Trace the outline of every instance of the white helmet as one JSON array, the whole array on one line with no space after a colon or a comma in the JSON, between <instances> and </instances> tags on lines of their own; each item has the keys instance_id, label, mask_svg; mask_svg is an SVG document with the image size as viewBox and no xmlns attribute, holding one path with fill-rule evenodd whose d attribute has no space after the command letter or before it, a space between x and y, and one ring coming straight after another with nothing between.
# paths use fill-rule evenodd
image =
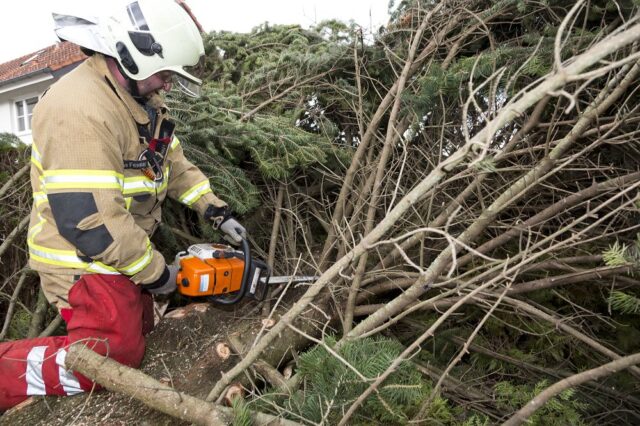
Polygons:
<instances>
[{"instance_id":1,"label":"white helmet","mask_svg":"<svg viewBox=\"0 0 640 426\"><path fill-rule=\"evenodd\" d=\"M204 54L204 48L202 38L194 21L184 8L174 0L137 0L131 1L109 16L87 17L52 14L56 25L55 32L59 38L116 59L127 76L135 80L143 80L160 71L170 71L183 78L178 81L182 86L189 82L199 86L202 81L185 71L184 67L196 65Z\"/></svg>"}]
</instances>

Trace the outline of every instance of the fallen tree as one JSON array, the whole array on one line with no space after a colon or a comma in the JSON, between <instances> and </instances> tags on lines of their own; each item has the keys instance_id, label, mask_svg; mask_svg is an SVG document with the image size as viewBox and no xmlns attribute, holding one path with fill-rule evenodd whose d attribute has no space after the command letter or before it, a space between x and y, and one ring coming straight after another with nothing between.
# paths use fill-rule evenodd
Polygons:
<instances>
[{"instance_id":1,"label":"fallen tree","mask_svg":"<svg viewBox=\"0 0 640 426\"><path fill-rule=\"evenodd\" d=\"M550 2L460 0L435 3L400 1L389 24L372 42L365 42L361 29L330 21L308 31L295 27L262 26L249 35L211 34L207 39L207 61L199 72L210 79L203 100L195 104L172 98L187 154L212 174L213 185L245 216L258 254L273 263L274 274L316 274L320 278L312 284L273 290L267 305L248 304L215 322L202 313L167 320L151 337L144 372L156 377L169 376L175 388L209 402L203 406L217 408L229 393L243 388L248 409L303 423L404 423L481 424L505 421L546 388L548 377L567 378L638 352L640 294L635 272L638 267L638 123L639 26L633 2L555 1ZM573 382L577 388L556 395L528 418L534 424L595 422L599 424L631 424L638 421L640 369L630 364L628 369L588 384ZM194 223L194 218L171 204L158 243L167 256L186 244L216 237ZM95 395L55 405L57 415L89 403L92 421L110 396ZM187 352L171 349L174 343L190 348ZM321 363L332 366L325 371L312 367ZM186 353L190 363L176 361ZM223 360L217 350L231 354Z\"/></svg>"}]
</instances>

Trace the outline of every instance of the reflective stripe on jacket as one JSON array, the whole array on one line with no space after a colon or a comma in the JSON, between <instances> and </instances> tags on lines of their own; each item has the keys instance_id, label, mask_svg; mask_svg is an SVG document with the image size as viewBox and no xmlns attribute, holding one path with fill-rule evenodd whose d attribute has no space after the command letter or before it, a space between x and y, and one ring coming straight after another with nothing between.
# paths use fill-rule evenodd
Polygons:
<instances>
[{"instance_id":1,"label":"reflective stripe on jacket","mask_svg":"<svg viewBox=\"0 0 640 426\"><path fill-rule=\"evenodd\" d=\"M111 77L104 56L96 54L61 79L49 89L34 109L31 181L34 197L28 240L31 268L42 272L60 274L112 273L126 275L136 283L148 283L158 279L164 270L165 262L161 254L152 248L149 238L161 220L161 202L168 195L203 214L209 204L220 206L226 205L212 194L207 177L185 158L179 140L173 136L163 167L163 180L155 181L146 176L140 168L124 166L140 161L142 152L148 147L148 141L140 137L138 126L149 126L149 114ZM156 129L151 132L157 138L161 122L166 118L166 108L159 106Z\"/></svg>"}]
</instances>

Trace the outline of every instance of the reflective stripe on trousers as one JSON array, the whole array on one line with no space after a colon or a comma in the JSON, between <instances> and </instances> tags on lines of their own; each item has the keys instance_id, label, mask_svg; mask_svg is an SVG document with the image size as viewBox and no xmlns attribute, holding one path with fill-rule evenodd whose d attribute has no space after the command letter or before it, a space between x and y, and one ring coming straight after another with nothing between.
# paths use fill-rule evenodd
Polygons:
<instances>
[{"instance_id":1,"label":"reflective stripe on trousers","mask_svg":"<svg viewBox=\"0 0 640 426\"><path fill-rule=\"evenodd\" d=\"M80 340L97 353L106 355L123 364L133 367L139 366L144 353L143 324L143 301L146 297L141 294L141 289L123 275L83 275L80 280L74 284L69 293L69 303L72 309L63 309L61 313L67 324L68 335L15 341L0 344L0 411L10 408L32 395L72 395L93 388L93 383L85 377L66 369L65 362L68 346L72 343Z\"/></svg>"},{"instance_id":2,"label":"reflective stripe on trousers","mask_svg":"<svg viewBox=\"0 0 640 426\"><path fill-rule=\"evenodd\" d=\"M49 346L33 346L27 356L26 374L25 378L27 385L26 395L47 395L43 373L43 365L45 361L45 353ZM66 369L64 363L67 352L64 348L56 350L55 362L58 367L58 380L63 390L63 394L72 395L82 392L78 379L74 374Z\"/></svg>"}]
</instances>

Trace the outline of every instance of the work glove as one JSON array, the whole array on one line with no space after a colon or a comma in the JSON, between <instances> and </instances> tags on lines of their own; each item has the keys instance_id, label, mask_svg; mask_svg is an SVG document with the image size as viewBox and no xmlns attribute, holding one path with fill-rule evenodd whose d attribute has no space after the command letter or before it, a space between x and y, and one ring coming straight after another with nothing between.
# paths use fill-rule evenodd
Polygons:
<instances>
[{"instance_id":1,"label":"work glove","mask_svg":"<svg viewBox=\"0 0 640 426\"><path fill-rule=\"evenodd\" d=\"M230 242L240 244L243 238L246 238L246 230L236 219L232 217L231 212L227 206L217 207L213 205L209 205L204 215L205 219L211 222L214 229L219 230L224 233L226 237Z\"/></svg>"},{"instance_id":2,"label":"work glove","mask_svg":"<svg viewBox=\"0 0 640 426\"><path fill-rule=\"evenodd\" d=\"M228 219L222 222L219 228L221 231L225 233L227 237L237 244L241 243L243 238L246 238L246 230L237 220L230 216Z\"/></svg>"},{"instance_id":3,"label":"work glove","mask_svg":"<svg viewBox=\"0 0 640 426\"><path fill-rule=\"evenodd\" d=\"M179 267L174 265L166 265L165 270L160 277L155 282L147 284L142 284L141 287L146 290L155 295L167 295L175 291L177 287L176 282L177 274L179 270Z\"/></svg>"}]
</instances>

